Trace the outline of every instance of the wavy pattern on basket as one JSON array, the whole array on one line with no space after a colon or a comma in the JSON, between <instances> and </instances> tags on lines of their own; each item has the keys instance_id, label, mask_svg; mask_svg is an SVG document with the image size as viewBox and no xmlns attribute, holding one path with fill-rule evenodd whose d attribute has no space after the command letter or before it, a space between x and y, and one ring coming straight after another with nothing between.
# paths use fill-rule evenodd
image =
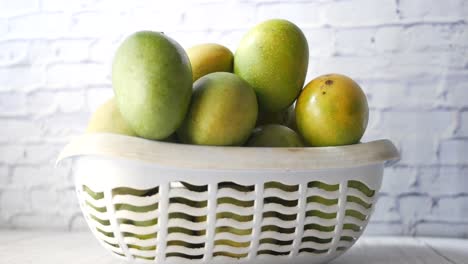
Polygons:
<instances>
[{"instance_id":1,"label":"wavy pattern on basket","mask_svg":"<svg viewBox=\"0 0 468 264\"><path fill-rule=\"evenodd\" d=\"M340 185L335 183L330 183L319 181L312 181L307 183L306 202L306 206L304 224L303 229L304 231L298 252L300 254L324 254L328 253L331 247L335 229L337 225L337 221L339 194L339 189Z\"/></svg>"},{"instance_id":2,"label":"wavy pattern on basket","mask_svg":"<svg viewBox=\"0 0 468 264\"><path fill-rule=\"evenodd\" d=\"M219 182L217 186L218 190L216 202L217 203L216 212L216 223L213 247L213 258L243 259L247 257L252 238L254 206L255 200L255 185L244 185L232 182Z\"/></svg>"},{"instance_id":3,"label":"wavy pattern on basket","mask_svg":"<svg viewBox=\"0 0 468 264\"><path fill-rule=\"evenodd\" d=\"M195 185L185 182L170 182L169 198L167 239L165 257L172 258L193 259L197 260L203 258L206 239L206 223L207 215L208 185Z\"/></svg>"},{"instance_id":4,"label":"wavy pattern on basket","mask_svg":"<svg viewBox=\"0 0 468 264\"><path fill-rule=\"evenodd\" d=\"M259 244L257 255L270 255L279 256L288 255L293 249L292 247L295 235L297 222L296 221L298 211L299 188L299 184L293 184L291 185L275 181L264 182L264 195L263 202L264 206L262 216L262 220Z\"/></svg>"},{"instance_id":5,"label":"wavy pattern on basket","mask_svg":"<svg viewBox=\"0 0 468 264\"><path fill-rule=\"evenodd\" d=\"M368 219L371 213L375 198L377 192L362 182L353 180L347 182L348 188L348 192L346 198L346 208L343 221L343 228L341 236L337 246L337 251L344 251L353 245L363 232L368 222Z\"/></svg>"},{"instance_id":6,"label":"wavy pattern on basket","mask_svg":"<svg viewBox=\"0 0 468 264\"><path fill-rule=\"evenodd\" d=\"M112 201L115 211L116 220L121 234L131 256L136 259L147 260L154 260L156 256L156 244L158 225L159 187L144 189L137 189L125 187L112 188Z\"/></svg>"},{"instance_id":7,"label":"wavy pattern on basket","mask_svg":"<svg viewBox=\"0 0 468 264\"><path fill-rule=\"evenodd\" d=\"M125 187L112 188L112 205L115 211L115 222L125 244L129 252L124 252L120 246L109 217L104 193L93 190L85 185L81 185L80 196L88 223L95 234L105 247L120 256L130 255L139 262L155 262L157 253L158 220L161 213L167 215L167 235L164 239L166 248L163 254L167 261L180 261L197 260L203 262L207 246L212 245L212 258L222 260L247 259L253 248L252 239L258 239L258 247L255 255L288 256L295 252L301 255L328 255L335 246L337 251L343 251L352 246L365 228L374 203L376 191L360 181L351 180L347 182L347 192L344 197L345 201L340 202L340 184L321 181L313 181L300 185L275 181L263 182L263 194L261 212L255 212L255 185L244 185L233 182L218 182L213 216L215 220L213 243L207 244L208 192L208 185L196 185L185 182L171 182L168 195L168 211L159 212L160 195L158 186L144 190ZM299 199L306 202L300 207L305 209L303 216L303 233L297 228L299 211ZM333 239L337 231L339 211L343 213L342 230L337 243ZM260 215L260 224L255 226L258 230L258 236L254 237L254 214ZM344 206L338 209L339 204Z\"/></svg>"},{"instance_id":8,"label":"wavy pattern on basket","mask_svg":"<svg viewBox=\"0 0 468 264\"><path fill-rule=\"evenodd\" d=\"M80 198L82 202L82 206L85 218L90 228L95 235L99 240L103 246L119 256L124 257L124 253L120 247L118 242L114 235L110 222L104 197L104 192L100 192L93 190L89 187L83 184L80 189L77 190L79 194L81 194Z\"/></svg>"}]
</instances>

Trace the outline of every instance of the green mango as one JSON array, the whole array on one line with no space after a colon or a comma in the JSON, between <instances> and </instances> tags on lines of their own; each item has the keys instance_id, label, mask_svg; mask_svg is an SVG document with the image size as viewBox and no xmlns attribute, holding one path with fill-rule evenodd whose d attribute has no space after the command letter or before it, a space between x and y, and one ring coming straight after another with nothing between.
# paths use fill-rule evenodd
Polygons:
<instances>
[{"instance_id":1,"label":"green mango","mask_svg":"<svg viewBox=\"0 0 468 264\"><path fill-rule=\"evenodd\" d=\"M106 102L99 107L93 114L88 124L86 132L89 133L109 133L126 135L131 136L137 136L135 132L131 129L127 123L123 118L119 110L116 105L114 98L111 98Z\"/></svg>"},{"instance_id":2,"label":"green mango","mask_svg":"<svg viewBox=\"0 0 468 264\"><path fill-rule=\"evenodd\" d=\"M148 31L141 31L131 35L120 45L115 55L112 67L112 83L119 108L124 118L135 132L141 137L149 139L162 140L172 135L182 123L188 109L192 92L192 73L189 60L183 48L175 41L161 33Z\"/></svg>"},{"instance_id":3,"label":"green mango","mask_svg":"<svg viewBox=\"0 0 468 264\"><path fill-rule=\"evenodd\" d=\"M285 126L281 125L274 124L270 124L256 128L247 143L247 146L254 147L303 147L304 145L299 135L293 130Z\"/></svg>"},{"instance_id":4,"label":"green mango","mask_svg":"<svg viewBox=\"0 0 468 264\"><path fill-rule=\"evenodd\" d=\"M250 30L242 39L234 56L234 73L248 82L256 92L261 112L271 112L276 113L284 110L290 106L299 94L303 86L307 72L309 56L308 43L301 29L289 21L280 19L273 19L261 23Z\"/></svg>"},{"instance_id":5,"label":"green mango","mask_svg":"<svg viewBox=\"0 0 468 264\"><path fill-rule=\"evenodd\" d=\"M258 113L258 107L255 93L248 83L231 73L221 72L217 72L206 75L198 80L194 84L194 91L190 109L182 126L177 132L179 138L183 143L203 145L226 145L239 146L245 143L249 136L255 125Z\"/></svg>"},{"instance_id":6,"label":"green mango","mask_svg":"<svg viewBox=\"0 0 468 264\"><path fill-rule=\"evenodd\" d=\"M194 82L203 76L215 72L233 72L233 55L231 51L227 48L221 45L213 43L207 43L205 44L199 44L187 49L187 53L192 67L193 78L193 82Z\"/></svg>"}]
</instances>

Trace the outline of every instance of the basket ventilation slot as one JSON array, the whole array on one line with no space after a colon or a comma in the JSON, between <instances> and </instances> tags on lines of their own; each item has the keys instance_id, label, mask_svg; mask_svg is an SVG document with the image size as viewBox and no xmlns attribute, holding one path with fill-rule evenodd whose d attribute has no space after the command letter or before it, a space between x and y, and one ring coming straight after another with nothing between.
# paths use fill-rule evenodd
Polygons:
<instances>
[{"instance_id":1,"label":"basket ventilation slot","mask_svg":"<svg viewBox=\"0 0 468 264\"><path fill-rule=\"evenodd\" d=\"M209 195L209 186L179 181L170 182L167 200L168 212L160 212L159 186L148 189L137 189L126 187L112 188L112 203L116 218L109 220L104 192L94 190L83 184L78 191L87 221L104 246L119 256L125 257L111 225L112 221L116 221L122 239L133 259L145 262L156 260L160 213L167 214L167 235L163 255L168 261L199 260L210 258L246 259L251 254L284 257L295 255L312 254L317 255L330 254L332 249L343 251L349 248L361 234L367 223L375 198L376 191L360 181L349 180L347 186L346 201L340 201L340 184L317 181L312 181L302 185L273 181L263 183L259 187L263 197L256 200L256 185L246 185L236 182L219 182L214 188L216 196ZM208 229L208 216L215 225L211 234L213 241L207 244ZM344 204L346 208L342 211L343 224L337 229L339 209ZM334 240L336 230L343 230L338 238ZM208 211L209 200L216 205ZM300 229L296 226L298 222L304 222ZM306 210L299 215L300 206ZM209 246L211 256L205 255ZM258 201L260 207L255 206Z\"/></svg>"}]
</instances>

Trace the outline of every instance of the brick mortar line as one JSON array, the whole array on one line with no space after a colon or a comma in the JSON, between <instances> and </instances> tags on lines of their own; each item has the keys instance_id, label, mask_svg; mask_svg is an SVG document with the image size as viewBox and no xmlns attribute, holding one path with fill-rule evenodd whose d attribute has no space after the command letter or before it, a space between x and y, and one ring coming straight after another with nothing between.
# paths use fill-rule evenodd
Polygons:
<instances>
[{"instance_id":1,"label":"brick mortar line","mask_svg":"<svg viewBox=\"0 0 468 264\"><path fill-rule=\"evenodd\" d=\"M318 29L322 28L327 29L367 29L365 28L374 29L378 29L388 27L399 27L406 28L414 26L427 25L467 25L467 21L463 19L458 18L451 20L413 20L391 21L379 23L372 23L357 25L352 25L334 24L326 22L323 23L305 24L298 22L303 30L312 29ZM178 25L170 27L170 31L179 32L191 32L195 30L202 30L208 32L221 32L243 30L248 29L255 24L252 23L247 26L243 27L230 26L216 27L203 27L201 26L187 27L187 25ZM38 38L31 38L38 40L76 39L100 39L94 36L81 36L73 37L64 32L63 36L58 36ZM0 38L0 41L9 41L17 39L26 39L21 37L11 38ZM115 37L119 37L122 35L117 33ZM74 16L68 15L69 19ZM43 14L47 15L47 13L37 13L39 14ZM6 34L7 35L12 32L8 31Z\"/></svg>"}]
</instances>

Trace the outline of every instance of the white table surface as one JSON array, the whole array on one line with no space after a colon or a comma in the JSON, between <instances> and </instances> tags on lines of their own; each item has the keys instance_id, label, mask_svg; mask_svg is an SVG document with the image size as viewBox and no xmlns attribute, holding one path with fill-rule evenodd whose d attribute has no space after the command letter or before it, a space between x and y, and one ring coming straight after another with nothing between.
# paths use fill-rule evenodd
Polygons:
<instances>
[{"instance_id":1,"label":"white table surface","mask_svg":"<svg viewBox=\"0 0 468 264\"><path fill-rule=\"evenodd\" d=\"M72 233L25 231L14 231L0 230L0 264L7 264L108 264L124 263L117 260L101 247L89 232ZM363 237L350 250L330 264L398 264L402 263L421 264L468 264L468 240L433 238Z\"/></svg>"}]
</instances>

